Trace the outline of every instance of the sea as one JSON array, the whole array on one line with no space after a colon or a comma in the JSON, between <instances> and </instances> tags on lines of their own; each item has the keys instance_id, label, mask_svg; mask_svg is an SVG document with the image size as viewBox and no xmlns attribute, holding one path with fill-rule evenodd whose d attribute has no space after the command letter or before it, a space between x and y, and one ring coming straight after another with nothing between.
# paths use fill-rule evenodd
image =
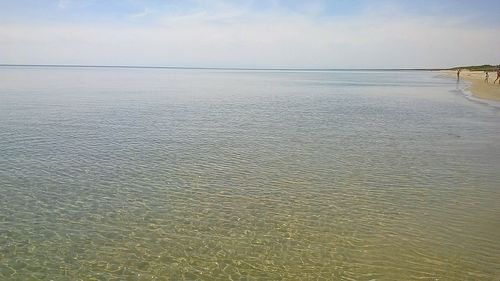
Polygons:
<instances>
[{"instance_id":1,"label":"sea","mask_svg":"<svg viewBox=\"0 0 500 281\"><path fill-rule=\"evenodd\" d=\"M500 108L467 98L467 81L457 81L432 71L294 70L264 70L1 66L0 71L0 280L387 280L500 280Z\"/></svg>"}]
</instances>

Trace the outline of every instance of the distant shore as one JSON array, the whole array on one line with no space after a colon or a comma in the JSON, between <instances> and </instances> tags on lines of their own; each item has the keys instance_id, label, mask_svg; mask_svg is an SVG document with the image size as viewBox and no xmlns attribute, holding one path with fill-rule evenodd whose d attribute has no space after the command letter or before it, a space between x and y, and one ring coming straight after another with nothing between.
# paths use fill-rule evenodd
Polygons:
<instances>
[{"instance_id":1,"label":"distant shore","mask_svg":"<svg viewBox=\"0 0 500 281\"><path fill-rule=\"evenodd\" d=\"M485 73L482 71L476 71L462 70L460 75L460 79L464 79L472 83L471 84L470 90L473 96L477 98L482 99L500 102L500 86L497 80L497 84L493 84L493 82L496 78L496 72L489 72L489 81L487 84L485 81ZM456 71L452 70L443 70L445 71L440 71L448 77L457 78Z\"/></svg>"}]
</instances>

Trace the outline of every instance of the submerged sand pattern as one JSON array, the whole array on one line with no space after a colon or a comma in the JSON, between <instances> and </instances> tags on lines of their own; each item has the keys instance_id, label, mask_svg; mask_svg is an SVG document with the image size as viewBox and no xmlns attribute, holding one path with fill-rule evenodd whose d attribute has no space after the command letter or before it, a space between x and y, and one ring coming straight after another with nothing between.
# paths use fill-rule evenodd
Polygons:
<instances>
[{"instance_id":1,"label":"submerged sand pattern","mask_svg":"<svg viewBox=\"0 0 500 281\"><path fill-rule=\"evenodd\" d=\"M2 69L0 95L0 188L0 275L3 280L386 280L491 280L500 274L499 210L500 114L490 108L475 104L452 92L455 83L428 73L346 72L321 73L124 70L80 69L68 70L38 69L29 71Z\"/></svg>"}]
</instances>

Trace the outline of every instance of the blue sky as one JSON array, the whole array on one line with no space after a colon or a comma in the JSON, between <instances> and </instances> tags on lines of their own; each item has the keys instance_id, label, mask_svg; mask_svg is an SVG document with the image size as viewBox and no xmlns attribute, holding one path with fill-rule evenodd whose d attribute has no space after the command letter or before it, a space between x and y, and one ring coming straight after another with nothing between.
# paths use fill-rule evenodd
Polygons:
<instances>
[{"instance_id":1,"label":"blue sky","mask_svg":"<svg viewBox=\"0 0 500 281\"><path fill-rule=\"evenodd\" d=\"M314 0L310 1L250 0L231 1L215 0L168 1L152 0L143 1L135 0L20 0L14 1L0 0L0 63L32 64L163 65L214 67L271 67L343 68L441 67L468 64L500 63L499 42L500 18L498 14L500 4L497 0L471 1L422 1Z\"/></svg>"}]
</instances>

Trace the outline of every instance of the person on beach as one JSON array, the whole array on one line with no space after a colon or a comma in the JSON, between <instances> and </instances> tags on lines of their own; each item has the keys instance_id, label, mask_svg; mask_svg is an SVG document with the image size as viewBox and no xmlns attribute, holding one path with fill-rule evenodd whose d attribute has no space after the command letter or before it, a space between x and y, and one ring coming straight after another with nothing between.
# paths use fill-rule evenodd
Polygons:
<instances>
[{"instance_id":1,"label":"person on beach","mask_svg":"<svg viewBox=\"0 0 500 281\"><path fill-rule=\"evenodd\" d=\"M487 71L485 71L485 80L483 80L487 83L488 83L489 77L489 72Z\"/></svg>"},{"instance_id":2,"label":"person on beach","mask_svg":"<svg viewBox=\"0 0 500 281\"><path fill-rule=\"evenodd\" d=\"M497 76L496 79L495 79L493 84L495 84L495 83L498 79L500 85L500 66L498 66L496 72Z\"/></svg>"},{"instance_id":3,"label":"person on beach","mask_svg":"<svg viewBox=\"0 0 500 281\"><path fill-rule=\"evenodd\" d=\"M461 69L459 68L457 71L457 80L459 80L460 76Z\"/></svg>"}]
</instances>

